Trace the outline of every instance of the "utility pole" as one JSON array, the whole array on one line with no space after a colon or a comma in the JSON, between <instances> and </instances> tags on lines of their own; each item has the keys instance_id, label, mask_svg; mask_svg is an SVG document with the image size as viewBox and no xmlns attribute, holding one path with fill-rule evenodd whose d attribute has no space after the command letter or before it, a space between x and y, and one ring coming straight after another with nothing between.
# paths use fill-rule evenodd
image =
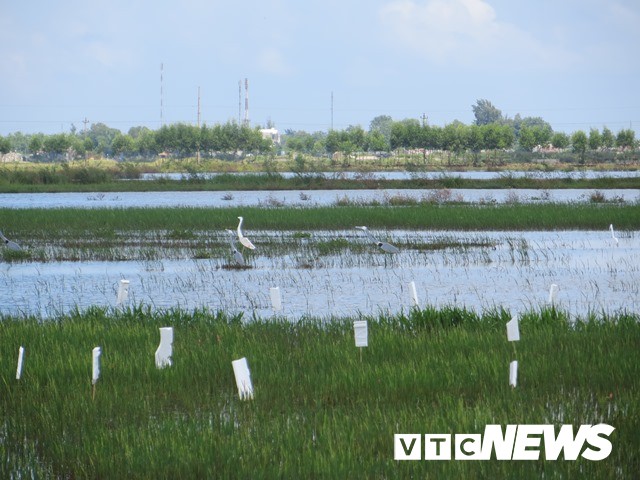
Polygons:
<instances>
[{"instance_id":1,"label":"utility pole","mask_svg":"<svg viewBox=\"0 0 640 480\"><path fill-rule=\"evenodd\" d=\"M423 113L421 119L422 117L422 127L424 127L426 126L428 117L427 116L425 113Z\"/></svg>"},{"instance_id":2,"label":"utility pole","mask_svg":"<svg viewBox=\"0 0 640 480\"><path fill-rule=\"evenodd\" d=\"M241 125L242 121L242 82L240 79L238 82L238 125Z\"/></svg>"},{"instance_id":3,"label":"utility pole","mask_svg":"<svg viewBox=\"0 0 640 480\"><path fill-rule=\"evenodd\" d=\"M333 90L331 93L331 115L330 128L331 132L333 130L333 126L334 108L334 99Z\"/></svg>"},{"instance_id":4,"label":"utility pole","mask_svg":"<svg viewBox=\"0 0 640 480\"><path fill-rule=\"evenodd\" d=\"M160 125L162 128L163 124L163 63L161 63L160 68Z\"/></svg>"},{"instance_id":5,"label":"utility pole","mask_svg":"<svg viewBox=\"0 0 640 480\"><path fill-rule=\"evenodd\" d=\"M198 85L197 111L197 123L198 131L197 152L197 164L200 164L200 122L201 118L200 99L200 88Z\"/></svg>"}]
</instances>

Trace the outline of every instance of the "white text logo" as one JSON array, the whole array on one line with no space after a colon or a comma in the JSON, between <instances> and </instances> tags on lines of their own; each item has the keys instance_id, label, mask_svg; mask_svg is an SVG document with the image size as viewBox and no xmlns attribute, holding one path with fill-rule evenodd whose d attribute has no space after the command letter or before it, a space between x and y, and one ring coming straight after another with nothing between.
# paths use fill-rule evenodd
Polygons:
<instances>
[{"instance_id":1,"label":"white text logo","mask_svg":"<svg viewBox=\"0 0 640 480\"><path fill-rule=\"evenodd\" d=\"M562 425L557 434L554 425L507 425L503 433L502 425L487 425L483 434L394 434L394 460L489 460L493 457L498 460L538 460L542 457L546 460L559 460L561 453L564 460L577 460L579 456L592 461L598 461L607 458L612 450L612 445L607 437L614 431L614 427L606 424L581 425L574 436L573 425Z\"/></svg>"}]
</instances>

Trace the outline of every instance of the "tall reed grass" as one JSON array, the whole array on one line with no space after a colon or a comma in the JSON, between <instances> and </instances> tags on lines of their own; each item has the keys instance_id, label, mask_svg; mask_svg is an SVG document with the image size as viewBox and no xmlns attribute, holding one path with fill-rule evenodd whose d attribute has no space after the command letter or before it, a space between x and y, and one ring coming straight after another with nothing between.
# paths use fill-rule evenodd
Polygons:
<instances>
[{"instance_id":1,"label":"tall reed grass","mask_svg":"<svg viewBox=\"0 0 640 480\"><path fill-rule=\"evenodd\" d=\"M495 205L459 205L443 204L399 207L383 206L370 207L366 206L296 208L290 207L171 208L81 209L77 208L53 209L0 209L0 222L6 235L14 239L20 236L27 238L32 236L47 237L52 235L65 236L71 241L78 232L90 232L103 236L113 236L115 232L124 230L135 231L147 230L174 231L236 229L238 216L245 216L245 229L277 230L332 230L349 229L362 224L377 228L431 230L502 230L506 231L539 230L606 229L611 222L619 229L637 229L640 210L638 205L588 204L517 204Z\"/></svg>"}]
</instances>

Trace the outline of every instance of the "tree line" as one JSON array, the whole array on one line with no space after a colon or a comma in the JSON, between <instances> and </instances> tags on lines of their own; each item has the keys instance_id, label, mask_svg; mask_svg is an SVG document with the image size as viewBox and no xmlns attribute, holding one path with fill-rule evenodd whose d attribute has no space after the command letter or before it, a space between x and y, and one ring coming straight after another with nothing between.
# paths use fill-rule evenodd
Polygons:
<instances>
[{"instance_id":1,"label":"tree line","mask_svg":"<svg viewBox=\"0 0 640 480\"><path fill-rule=\"evenodd\" d=\"M635 131L624 128L615 134L606 126L601 130L592 127L588 132L579 130L572 133L554 132L550 124L539 117L507 117L487 100L480 99L472 107L476 121L469 125L456 121L442 127L428 124L425 120L407 119L395 121L388 115L377 116L371 122L367 131L360 126L350 126L343 130L330 130L326 132L285 131L279 146L263 137L259 127L252 128L232 121L222 124L197 126L181 123L165 125L155 131L145 127L133 127L125 134L102 123L92 124L88 130L79 132L73 126L71 132L47 135L41 133L25 135L19 132L0 138L0 153L16 151L37 160L73 159L96 155L123 159L152 158L163 155L179 158L192 157L199 153L202 157L235 158L242 155L272 153L281 151L319 156L331 155L340 152L347 156L360 152L382 154L399 150L443 151L455 153L507 150L518 150L526 152L549 148L573 151L583 160L586 152L607 149L636 149Z\"/></svg>"}]
</instances>

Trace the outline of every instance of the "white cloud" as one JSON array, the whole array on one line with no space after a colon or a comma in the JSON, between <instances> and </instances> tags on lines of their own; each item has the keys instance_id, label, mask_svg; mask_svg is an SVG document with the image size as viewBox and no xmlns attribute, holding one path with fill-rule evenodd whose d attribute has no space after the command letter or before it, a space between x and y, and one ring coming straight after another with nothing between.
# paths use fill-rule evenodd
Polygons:
<instances>
[{"instance_id":1,"label":"white cloud","mask_svg":"<svg viewBox=\"0 0 640 480\"><path fill-rule=\"evenodd\" d=\"M380 9L381 22L394 42L404 49L411 49L429 60L440 63L455 64L462 66L502 65L539 67L543 66L556 67L572 61L572 56L559 48L546 45L527 32L510 23L500 21L493 7L483 0L393 0Z\"/></svg>"}]
</instances>

